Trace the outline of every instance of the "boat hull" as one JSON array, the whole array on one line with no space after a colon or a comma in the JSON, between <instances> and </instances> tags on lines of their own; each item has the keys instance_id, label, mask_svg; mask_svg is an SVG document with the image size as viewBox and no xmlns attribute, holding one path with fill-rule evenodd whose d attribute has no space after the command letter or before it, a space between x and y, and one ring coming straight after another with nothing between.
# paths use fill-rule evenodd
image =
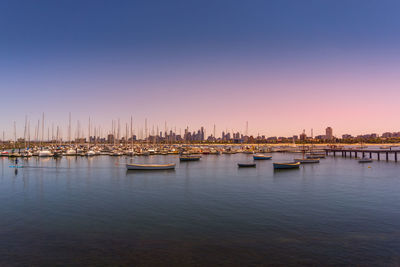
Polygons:
<instances>
[{"instance_id":1,"label":"boat hull","mask_svg":"<svg viewBox=\"0 0 400 267\"><path fill-rule=\"evenodd\" d=\"M272 159L272 156L253 156L253 159L256 160L268 160Z\"/></svg>"},{"instance_id":2,"label":"boat hull","mask_svg":"<svg viewBox=\"0 0 400 267\"><path fill-rule=\"evenodd\" d=\"M371 163L374 161L371 159L361 159L357 162L362 163Z\"/></svg>"},{"instance_id":3,"label":"boat hull","mask_svg":"<svg viewBox=\"0 0 400 267\"><path fill-rule=\"evenodd\" d=\"M295 162L300 162L302 164L317 163L321 162L320 161L320 159L318 158L316 159L294 159Z\"/></svg>"},{"instance_id":4,"label":"boat hull","mask_svg":"<svg viewBox=\"0 0 400 267\"><path fill-rule=\"evenodd\" d=\"M306 156L308 160L309 159L319 159L324 158L327 156L324 154L311 154Z\"/></svg>"},{"instance_id":5,"label":"boat hull","mask_svg":"<svg viewBox=\"0 0 400 267\"><path fill-rule=\"evenodd\" d=\"M300 162L293 162L289 163L273 163L274 170L275 169L292 169L299 168L300 164Z\"/></svg>"},{"instance_id":6,"label":"boat hull","mask_svg":"<svg viewBox=\"0 0 400 267\"><path fill-rule=\"evenodd\" d=\"M199 161L201 157L180 157L180 161Z\"/></svg>"},{"instance_id":7,"label":"boat hull","mask_svg":"<svg viewBox=\"0 0 400 267\"><path fill-rule=\"evenodd\" d=\"M127 170L170 170L175 169L176 164L126 164Z\"/></svg>"},{"instance_id":8,"label":"boat hull","mask_svg":"<svg viewBox=\"0 0 400 267\"><path fill-rule=\"evenodd\" d=\"M241 168L245 168L256 167L256 164L254 163L238 163L238 167Z\"/></svg>"}]
</instances>

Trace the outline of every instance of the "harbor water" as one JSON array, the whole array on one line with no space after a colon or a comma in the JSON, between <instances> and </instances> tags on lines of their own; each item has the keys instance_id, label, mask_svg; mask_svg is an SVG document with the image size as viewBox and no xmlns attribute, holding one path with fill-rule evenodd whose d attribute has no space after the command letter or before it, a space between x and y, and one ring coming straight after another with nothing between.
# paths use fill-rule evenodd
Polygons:
<instances>
[{"instance_id":1,"label":"harbor water","mask_svg":"<svg viewBox=\"0 0 400 267\"><path fill-rule=\"evenodd\" d=\"M299 169L274 171L272 162L292 160L295 156L289 153L272 153L273 159L257 161L257 168L237 168L237 162L253 162L252 155L241 154L225 155L204 155L200 161L180 162L177 155L138 157L117 157L105 156L20 159L18 165L24 168L12 168L14 161L0 157L0 266L113 265L160 266L175 266L316 265L400 266L400 163L381 161L361 165L354 159L340 157L321 159L319 164L301 165ZM176 163L176 169L171 171L126 171L125 163Z\"/></svg>"}]
</instances>

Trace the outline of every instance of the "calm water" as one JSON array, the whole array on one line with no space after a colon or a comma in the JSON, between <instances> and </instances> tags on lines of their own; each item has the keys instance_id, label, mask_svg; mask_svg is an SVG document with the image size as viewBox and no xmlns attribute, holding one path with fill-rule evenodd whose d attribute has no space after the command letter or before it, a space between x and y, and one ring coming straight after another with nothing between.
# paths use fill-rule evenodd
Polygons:
<instances>
[{"instance_id":1,"label":"calm water","mask_svg":"<svg viewBox=\"0 0 400 267\"><path fill-rule=\"evenodd\" d=\"M347 265L400 266L400 163L388 162L374 162L370 164L359 164L355 159L328 158L315 165L306 165L297 170L273 172L272 161L257 161L257 168L237 169L236 162L251 160L251 155L204 155L200 162L179 163L177 156L158 156L135 158L135 162L177 162L177 169L173 171L151 172L127 172L124 165L130 158L101 156L92 158L30 159L19 163L31 167L19 169L16 175L8 159L0 159L0 265L91 265L108 264L132 265L227 265ZM273 161L293 159L293 155L274 153Z\"/></svg>"}]
</instances>

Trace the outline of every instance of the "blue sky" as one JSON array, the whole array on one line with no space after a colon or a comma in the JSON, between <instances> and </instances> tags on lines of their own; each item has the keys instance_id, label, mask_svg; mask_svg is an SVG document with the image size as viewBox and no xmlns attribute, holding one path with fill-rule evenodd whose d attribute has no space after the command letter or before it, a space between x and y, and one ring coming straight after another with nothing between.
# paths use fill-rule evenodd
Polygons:
<instances>
[{"instance_id":1,"label":"blue sky","mask_svg":"<svg viewBox=\"0 0 400 267\"><path fill-rule=\"evenodd\" d=\"M86 121L88 116L94 117L99 125L110 125L111 119L121 118L127 120L133 114L141 125L146 117L154 124L163 125L165 120L178 127L206 125L209 129L215 123L222 129L242 130L247 119L250 123L253 135L259 132L269 135L289 135L309 128L324 129L328 124L342 133L347 132L397 130L400 126L391 114L396 111L390 106L399 95L397 74L399 70L400 20L398 16L400 1L210 1L0 1L0 87L3 110L12 110L11 114L0 115L0 126L10 134L14 119L21 128L26 114L34 122L45 112L49 122L65 127L69 111L75 119ZM339 103L340 97L348 95L353 99L337 105L340 113L326 111L315 117L313 106L323 110L322 101ZM359 112L369 103L379 98L379 112L369 111ZM299 110L307 114L295 123L290 115ZM385 114L386 120L378 119Z\"/></svg>"}]
</instances>

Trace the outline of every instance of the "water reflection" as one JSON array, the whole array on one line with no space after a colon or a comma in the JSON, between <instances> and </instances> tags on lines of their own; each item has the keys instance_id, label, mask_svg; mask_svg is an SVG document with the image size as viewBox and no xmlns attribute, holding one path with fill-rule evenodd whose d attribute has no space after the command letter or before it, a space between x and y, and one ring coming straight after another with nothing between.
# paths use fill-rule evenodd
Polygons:
<instances>
[{"instance_id":1,"label":"water reflection","mask_svg":"<svg viewBox=\"0 0 400 267\"><path fill-rule=\"evenodd\" d=\"M398 254L400 244L399 233L400 225L399 164L383 162L374 162L371 169L353 159L327 158L318 164L302 165L300 169L274 170L271 162L257 162L256 168L238 168L236 163L251 160L249 155L204 156L197 162L180 163L177 156L125 157L71 157L41 159L33 158L21 160L19 164L27 168L9 168L13 163L7 159L1 159L0 202L0 265L57 265L61 258L64 265L72 265L84 262L91 266L105 263L127 265L134 263L149 265L174 262L178 265L292 265L300 263L315 265L391 265ZM130 162L147 163L176 163L176 170L148 171L127 171L125 165ZM280 162L291 160L289 154L273 154L273 161ZM188 262L176 260L188 257Z\"/></svg>"}]
</instances>

